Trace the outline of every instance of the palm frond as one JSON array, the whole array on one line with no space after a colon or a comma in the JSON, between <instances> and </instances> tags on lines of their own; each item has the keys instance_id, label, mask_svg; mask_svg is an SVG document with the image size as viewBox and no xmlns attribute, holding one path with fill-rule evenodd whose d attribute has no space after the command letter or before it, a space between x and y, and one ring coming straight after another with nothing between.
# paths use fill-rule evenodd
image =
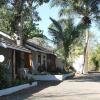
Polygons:
<instances>
[{"instance_id":1,"label":"palm frond","mask_svg":"<svg viewBox=\"0 0 100 100\"><path fill-rule=\"evenodd\" d=\"M34 2L40 5L44 4L42 3L47 3L51 0L33 0Z\"/></svg>"},{"instance_id":2,"label":"palm frond","mask_svg":"<svg viewBox=\"0 0 100 100\"><path fill-rule=\"evenodd\" d=\"M56 30L57 32L58 30L58 35L63 41L64 37L63 32L63 27L60 22L61 21L57 21L51 18L51 22L52 20L54 27L52 28Z\"/></svg>"},{"instance_id":3,"label":"palm frond","mask_svg":"<svg viewBox=\"0 0 100 100\"><path fill-rule=\"evenodd\" d=\"M56 29L51 28L47 28L49 29L49 33L53 36L54 40L56 40L56 42L60 41L58 42L62 41L62 39L60 35L61 33L60 32L55 30Z\"/></svg>"},{"instance_id":4,"label":"palm frond","mask_svg":"<svg viewBox=\"0 0 100 100\"><path fill-rule=\"evenodd\" d=\"M61 10L60 8L59 14L60 18L62 16L64 16L70 13L72 11L71 7L70 9L66 8L62 8Z\"/></svg>"},{"instance_id":5,"label":"palm frond","mask_svg":"<svg viewBox=\"0 0 100 100\"><path fill-rule=\"evenodd\" d=\"M65 7L68 6L68 2L65 2L65 0L51 0L51 7L55 7L54 6L58 7L60 4L61 7Z\"/></svg>"},{"instance_id":6,"label":"palm frond","mask_svg":"<svg viewBox=\"0 0 100 100\"><path fill-rule=\"evenodd\" d=\"M57 21L50 17L51 22L52 21L56 28L60 30L61 33L62 31L62 27L61 26Z\"/></svg>"},{"instance_id":7,"label":"palm frond","mask_svg":"<svg viewBox=\"0 0 100 100\"><path fill-rule=\"evenodd\" d=\"M34 34L33 38L34 37L39 37L44 39L48 39L45 35L41 34Z\"/></svg>"}]
</instances>

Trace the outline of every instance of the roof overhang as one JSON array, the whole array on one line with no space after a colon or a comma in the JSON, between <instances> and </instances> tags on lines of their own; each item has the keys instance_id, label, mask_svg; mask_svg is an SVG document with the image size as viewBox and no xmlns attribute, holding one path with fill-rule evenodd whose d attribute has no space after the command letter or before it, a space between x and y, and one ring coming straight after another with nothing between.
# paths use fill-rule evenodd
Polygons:
<instances>
[{"instance_id":1,"label":"roof overhang","mask_svg":"<svg viewBox=\"0 0 100 100\"><path fill-rule=\"evenodd\" d=\"M4 48L7 48L17 50L23 52L31 53L32 52L28 49L22 46L20 46L8 44L1 42L0 41L0 46Z\"/></svg>"},{"instance_id":2,"label":"roof overhang","mask_svg":"<svg viewBox=\"0 0 100 100\"><path fill-rule=\"evenodd\" d=\"M26 47L31 50L33 51L42 52L42 53L55 55L53 52L54 51L49 50L46 48L36 44L34 42L30 41L26 41L26 43L25 47Z\"/></svg>"},{"instance_id":3,"label":"roof overhang","mask_svg":"<svg viewBox=\"0 0 100 100\"><path fill-rule=\"evenodd\" d=\"M25 47L26 47L31 50L37 52L47 53L47 52L37 49L33 47L26 44Z\"/></svg>"}]
</instances>

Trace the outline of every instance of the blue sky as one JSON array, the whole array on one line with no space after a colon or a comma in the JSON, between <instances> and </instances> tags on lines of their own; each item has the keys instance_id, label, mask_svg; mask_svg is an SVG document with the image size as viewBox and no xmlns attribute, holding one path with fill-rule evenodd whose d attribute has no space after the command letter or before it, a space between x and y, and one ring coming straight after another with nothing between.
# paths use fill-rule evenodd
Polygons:
<instances>
[{"instance_id":1,"label":"blue sky","mask_svg":"<svg viewBox=\"0 0 100 100\"><path fill-rule=\"evenodd\" d=\"M39 14L39 15L42 19L39 23L39 28L43 30L45 35L49 37L47 38L50 38L50 35L48 33L48 26L49 26L51 22L50 17L55 18L53 19L58 19L58 10L60 9L56 8L51 8L49 4L44 4L38 8Z\"/></svg>"}]
</instances>

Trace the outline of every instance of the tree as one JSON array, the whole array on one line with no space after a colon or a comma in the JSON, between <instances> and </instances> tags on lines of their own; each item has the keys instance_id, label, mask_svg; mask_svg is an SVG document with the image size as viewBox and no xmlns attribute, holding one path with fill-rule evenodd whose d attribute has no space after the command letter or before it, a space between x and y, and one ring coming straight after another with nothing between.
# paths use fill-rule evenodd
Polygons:
<instances>
[{"instance_id":1,"label":"tree","mask_svg":"<svg viewBox=\"0 0 100 100\"><path fill-rule=\"evenodd\" d=\"M95 70L94 68L95 71L100 71L100 44L97 44L95 50L94 48L94 52L92 52L91 59L92 63L93 62Z\"/></svg>"},{"instance_id":2,"label":"tree","mask_svg":"<svg viewBox=\"0 0 100 100\"><path fill-rule=\"evenodd\" d=\"M50 1L48 0L1 0L0 2L3 4L1 5L0 6L1 7L0 14L1 12L0 17L1 20L0 23L1 21L0 26L0 30L10 34L16 33L21 39L21 40L25 40L25 39L34 37L35 36L44 37L41 30L39 29L37 24L35 24L35 22L40 20L41 18L39 16L38 12L36 11L37 7L43 4L44 3L46 3Z\"/></svg>"},{"instance_id":3,"label":"tree","mask_svg":"<svg viewBox=\"0 0 100 100\"><path fill-rule=\"evenodd\" d=\"M0 0L0 8L8 2L5 0Z\"/></svg>"},{"instance_id":4,"label":"tree","mask_svg":"<svg viewBox=\"0 0 100 100\"><path fill-rule=\"evenodd\" d=\"M37 6L42 4L42 3L47 1L48 0L43 1L45 0L34 0L36 1L32 0L13 0L12 3L13 6L15 10L16 14L14 15L15 17L14 22L11 24L15 24L13 25L15 29L15 30L21 39L22 40L23 40L23 35L22 37L23 33L22 35L23 30L23 26L25 26L24 23L24 22L27 23L25 21L29 22L26 20L30 20L30 24L32 25L34 24L32 24L35 19L35 21L40 20L40 17L38 16L38 12L36 10ZM37 32L36 27L31 27L30 27L31 29L35 29ZM35 4L33 8L33 3L36 3L36 6ZM30 32L30 33L31 36L31 33L35 33L34 32ZM29 33L26 33L24 36L26 36L26 34L29 34ZM35 24L33 25L35 26Z\"/></svg>"},{"instance_id":5,"label":"tree","mask_svg":"<svg viewBox=\"0 0 100 100\"><path fill-rule=\"evenodd\" d=\"M73 24L72 19L67 19L69 20L63 19L62 19L58 21L54 20L55 19L50 18L53 24L49 27L49 33L52 35L55 42L59 47L64 48L64 53L65 63L67 66L67 57L69 56L70 46L74 41L75 39L79 37L80 31L79 31L77 26L76 28Z\"/></svg>"},{"instance_id":6,"label":"tree","mask_svg":"<svg viewBox=\"0 0 100 100\"><path fill-rule=\"evenodd\" d=\"M11 22L13 19L13 13L10 8L11 7L6 6L8 5L3 5L0 10L0 31L2 31L8 34L9 35L10 35L12 34L11 30L12 32Z\"/></svg>"},{"instance_id":7,"label":"tree","mask_svg":"<svg viewBox=\"0 0 100 100\"><path fill-rule=\"evenodd\" d=\"M84 50L84 73L87 73L88 69L87 70L88 66L88 48L89 32L89 27L93 21L97 21L97 24L98 22L100 26L100 0L60 0L62 1L58 0L52 0L52 6L61 6L62 8L60 12L60 15L63 15L69 12L72 14L74 13L75 15L75 13L81 15L81 18L84 25L87 26L86 34L86 38Z\"/></svg>"}]
</instances>

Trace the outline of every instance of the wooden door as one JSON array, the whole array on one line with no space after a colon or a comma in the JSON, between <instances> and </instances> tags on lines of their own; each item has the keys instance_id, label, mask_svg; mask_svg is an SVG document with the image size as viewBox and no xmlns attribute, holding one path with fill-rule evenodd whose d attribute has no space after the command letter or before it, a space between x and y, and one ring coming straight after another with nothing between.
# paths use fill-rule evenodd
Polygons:
<instances>
[{"instance_id":1,"label":"wooden door","mask_svg":"<svg viewBox=\"0 0 100 100\"><path fill-rule=\"evenodd\" d=\"M32 54L26 53L25 54L25 67L31 69L32 69Z\"/></svg>"}]
</instances>

